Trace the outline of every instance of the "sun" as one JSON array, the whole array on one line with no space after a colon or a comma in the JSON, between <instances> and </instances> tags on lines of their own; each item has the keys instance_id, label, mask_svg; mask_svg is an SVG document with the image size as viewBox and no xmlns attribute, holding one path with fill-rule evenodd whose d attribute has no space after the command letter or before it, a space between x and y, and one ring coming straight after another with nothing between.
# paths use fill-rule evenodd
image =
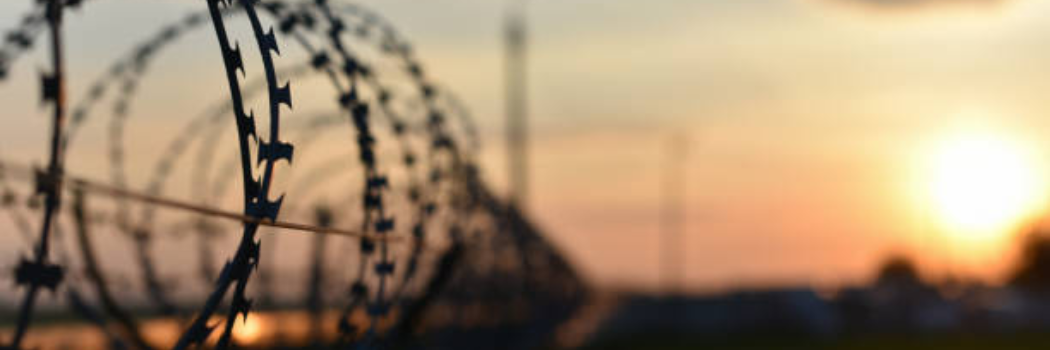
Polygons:
<instances>
[{"instance_id":1,"label":"sun","mask_svg":"<svg viewBox=\"0 0 1050 350\"><path fill-rule=\"evenodd\" d=\"M247 316L244 322L238 321L234 326L233 333L233 337L238 343L245 344L254 344L259 342L261 338L265 333L268 324L262 315L252 314Z\"/></svg>"},{"instance_id":2,"label":"sun","mask_svg":"<svg viewBox=\"0 0 1050 350\"><path fill-rule=\"evenodd\" d=\"M1008 138L985 131L969 131L956 134L944 140L936 147L928 164L928 187L932 207L938 219L952 235L971 240L982 241L1003 235L1039 210L1043 203L1044 185L1041 168L1038 161L1025 146Z\"/></svg>"}]
</instances>

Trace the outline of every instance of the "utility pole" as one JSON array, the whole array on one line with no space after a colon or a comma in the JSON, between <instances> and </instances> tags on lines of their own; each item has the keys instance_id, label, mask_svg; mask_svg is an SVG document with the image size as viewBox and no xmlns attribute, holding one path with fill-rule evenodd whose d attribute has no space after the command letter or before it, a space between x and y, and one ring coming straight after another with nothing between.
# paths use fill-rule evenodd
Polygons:
<instances>
[{"instance_id":1,"label":"utility pole","mask_svg":"<svg viewBox=\"0 0 1050 350\"><path fill-rule=\"evenodd\" d=\"M663 201L661 216L660 282L665 296L673 296L681 292L685 260L685 210L688 146L689 148L687 135L679 133L670 137L664 151L664 164L662 184L662 193Z\"/></svg>"},{"instance_id":2,"label":"utility pole","mask_svg":"<svg viewBox=\"0 0 1050 350\"><path fill-rule=\"evenodd\" d=\"M528 188L527 99L526 38L525 0L513 0L506 17L505 78L505 105L507 118L506 127L509 203L520 210L526 209Z\"/></svg>"}]
</instances>

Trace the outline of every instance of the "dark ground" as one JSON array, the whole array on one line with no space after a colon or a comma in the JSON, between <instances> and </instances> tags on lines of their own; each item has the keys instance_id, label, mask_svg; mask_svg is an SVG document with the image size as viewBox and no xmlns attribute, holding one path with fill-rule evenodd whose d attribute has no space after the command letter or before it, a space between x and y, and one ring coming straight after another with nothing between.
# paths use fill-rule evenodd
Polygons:
<instances>
[{"instance_id":1,"label":"dark ground","mask_svg":"<svg viewBox=\"0 0 1050 350\"><path fill-rule=\"evenodd\" d=\"M649 335L599 341L583 348L587 350L641 349L664 350L676 349L733 350L752 349L756 350L781 349L797 349L801 350L820 349L873 350L941 350L1015 350L1050 349L1050 334L1036 334L961 335L957 334L910 336L859 336L823 339L804 338L781 336L740 336L718 339L683 336L671 336Z\"/></svg>"}]
</instances>

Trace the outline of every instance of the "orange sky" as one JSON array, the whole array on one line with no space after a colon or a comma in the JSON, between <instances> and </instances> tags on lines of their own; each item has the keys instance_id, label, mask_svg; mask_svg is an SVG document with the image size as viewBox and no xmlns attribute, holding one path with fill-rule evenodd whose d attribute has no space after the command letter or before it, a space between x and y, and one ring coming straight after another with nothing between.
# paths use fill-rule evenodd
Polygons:
<instances>
[{"instance_id":1,"label":"orange sky","mask_svg":"<svg viewBox=\"0 0 1050 350\"><path fill-rule=\"evenodd\" d=\"M1050 123L1044 91L1050 91L1050 45L1046 44L1048 1L1018 0L991 6L901 6L890 9L836 4L836 0L637 1L581 0L530 3L530 66L533 143L531 213L589 277L601 285L629 285L652 288L657 286L661 153L669 134L684 130L692 140L688 167L687 286L697 289L718 289L741 285L806 284L836 285L864 280L887 254L922 250L927 272L938 277L948 271L999 279L1013 260L1006 240L974 245L951 237L915 198L915 163L960 124L974 122L1024 146L1037 164L1049 160L1045 135ZM366 2L394 22L415 44L431 75L461 94L482 126L486 177L498 188L503 188L501 25L503 1L451 1L379 0ZM74 97L116 57L144 36L126 35L128 28L144 28L196 7L180 2L104 1L70 18L70 54L83 58L70 63ZM186 116L176 111L224 91L217 80L204 89L185 77L192 73L213 77L217 66L208 31L179 44L160 61L136 108L150 117L131 126L130 144L143 150ZM45 62L39 54L20 61L12 80L0 87L0 103L11 106L9 117L0 120L2 156L41 163L46 122L38 105L34 78ZM105 179L103 124L88 125L71 168L74 173ZM6 1L0 5L0 24L10 24L23 6ZM313 97L307 85L298 91L297 103L327 102L328 95ZM133 167L145 168L148 151L130 156ZM145 178L131 179L143 187Z\"/></svg>"}]
</instances>

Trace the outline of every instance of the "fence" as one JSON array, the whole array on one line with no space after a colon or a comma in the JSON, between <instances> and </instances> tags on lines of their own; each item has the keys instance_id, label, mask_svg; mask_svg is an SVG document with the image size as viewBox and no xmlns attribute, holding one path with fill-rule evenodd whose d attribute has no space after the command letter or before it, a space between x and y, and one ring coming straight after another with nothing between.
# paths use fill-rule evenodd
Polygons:
<instances>
[{"instance_id":1,"label":"fence","mask_svg":"<svg viewBox=\"0 0 1050 350\"><path fill-rule=\"evenodd\" d=\"M457 98L426 75L411 48L390 23L362 6L340 1L205 0L206 8L167 25L115 63L73 105L68 100L62 37L64 12L74 7L90 15L90 0L50 0L37 2L0 44L0 80L46 32L52 63L42 80L43 97L53 113L48 166L39 169L4 160L0 177L4 208L33 255L20 261L13 275L22 295L9 348L21 348L33 322L38 296L43 290L60 291L70 310L96 326L115 348L232 347L235 324L257 309L301 309L309 313L311 332L306 343L273 343L265 346L320 346L344 348L483 347L530 347L543 345L556 326L573 312L585 294L585 286L569 264L518 211L493 195L480 177L475 160L479 145L474 125ZM153 61L182 38L210 26L214 31L228 93L178 129L168 145L156 148L148 181L141 191L129 183L127 129L135 116L132 105ZM65 166L65 156L77 149L78 132L88 123L106 123L109 183L81 178ZM288 120L298 83L315 77L329 87L332 102L320 114ZM157 254L159 243L195 239L196 273L190 278L171 278ZM334 131L345 131L342 154L305 169L297 162L315 141ZM100 244L131 246L135 272L131 277L112 272L99 259ZM143 328L144 310L180 322L180 335L172 343L158 343ZM177 174L189 174L191 199L174 198L165 191ZM307 233L307 253L280 255L294 232ZM240 211L223 204L238 167L241 186ZM146 306L122 301L131 284ZM278 295L290 285L301 285L302 293L281 299ZM350 190L331 183L340 177L353 177ZM285 194L279 193L277 179L293 172L298 177L284 181ZM300 62L280 62L292 51L306 58ZM251 40L239 43L231 32L250 32ZM304 261L292 271L284 266L297 257ZM222 128L233 114L236 133ZM221 251L232 250L222 265L215 262ZM248 107L256 99L266 101L258 112ZM100 200L113 202L103 210L91 207ZM42 224L33 226L28 216L40 215ZM233 247L223 245L222 237L233 237ZM176 221L160 212L180 212ZM288 134L303 140L293 145ZM236 134L233 143L223 137Z\"/></svg>"}]
</instances>

